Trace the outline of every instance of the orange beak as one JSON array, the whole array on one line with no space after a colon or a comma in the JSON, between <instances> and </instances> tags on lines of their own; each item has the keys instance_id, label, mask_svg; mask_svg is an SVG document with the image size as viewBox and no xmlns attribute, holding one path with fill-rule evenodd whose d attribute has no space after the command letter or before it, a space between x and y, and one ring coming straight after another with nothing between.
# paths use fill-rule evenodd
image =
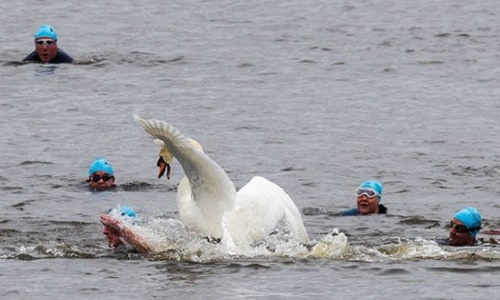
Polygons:
<instances>
[{"instance_id":1,"label":"orange beak","mask_svg":"<svg viewBox=\"0 0 500 300\"><path fill-rule=\"evenodd\" d=\"M159 160L157 162L157 166L159 167L159 171L158 178L159 180L165 173L165 171L167 171L167 175L166 176L169 181L170 177L170 171L171 169L169 164L160 156Z\"/></svg>"}]
</instances>

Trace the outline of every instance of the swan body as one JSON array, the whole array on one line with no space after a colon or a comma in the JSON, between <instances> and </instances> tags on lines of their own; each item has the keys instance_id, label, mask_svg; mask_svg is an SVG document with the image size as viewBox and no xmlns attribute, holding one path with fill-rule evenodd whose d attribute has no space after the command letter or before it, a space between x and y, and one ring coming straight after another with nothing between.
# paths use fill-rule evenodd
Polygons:
<instances>
[{"instance_id":1,"label":"swan body","mask_svg":"<svg viewBox=\"0 0 500 300\"><path fill-rule=\"evenodd\" d=\"M309 240L299 211L291 198L281 187L262 177L255 176L237 192L232 182L223 168L204 153L200 145L195 141L186 137L173 126L165 122L156 120L146 120L134 115L134 120L152 136L156 138L155 142L160 146L160 160L169 165L174 157L180 162L185 174L179 184L176 198L179 215L186 228L202 236L217 239L229 238L237 245L250 244L271 234L281 225L285 226L292 235L305 245ZM164 171L160 171L160 178Z\"/></svg>"}]
</instances>

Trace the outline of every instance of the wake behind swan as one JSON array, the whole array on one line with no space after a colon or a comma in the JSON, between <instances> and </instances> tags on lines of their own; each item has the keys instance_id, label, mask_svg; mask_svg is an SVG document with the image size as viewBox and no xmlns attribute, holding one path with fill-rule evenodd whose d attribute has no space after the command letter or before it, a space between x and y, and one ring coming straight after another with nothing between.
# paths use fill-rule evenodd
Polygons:
<instances>
[{"instance_id":1,"label":"wake behind swan","mask_svg":"<svg viewBox=\"0 0 500 300\"><path fill-rule=\"evenodd\" d=\"M270 181L260 176L255 177L237 192L232 182L223 168L204 153L201 146L195 141L186 137L172 125L162 121L154 120L145 120L134 114L134 120L152 136L157 139L156 142L160 147L158 166L160 167L159 178L163 175L167 167L167 179L170 172L170 164L174 157L178 160L182 167L185 175L179 184L176 197L179 214L182 221L187 229L196 233L200 236L232 243L238 246L249 245L256 241L264 239L277 230L284 227L295 238L302 243L307 244L309 240L299 211L291 198L282 188Z\"/></svg>"}]
</instances>

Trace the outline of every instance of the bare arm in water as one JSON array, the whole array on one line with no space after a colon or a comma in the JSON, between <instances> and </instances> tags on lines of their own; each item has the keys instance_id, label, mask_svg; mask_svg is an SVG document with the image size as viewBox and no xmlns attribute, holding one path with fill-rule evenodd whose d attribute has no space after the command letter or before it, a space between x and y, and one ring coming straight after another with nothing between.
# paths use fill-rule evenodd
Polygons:
<instances>
[{"instance_id":1,"label":"bare arm in water","mask_svg":"<svg viewBox=\"0 0 500 300\"><path fill-rule=\"evenodd\" d=\"M110 247L115 248L124 242L134 247L138 252L143 253L152 253L153 251L152 247L140 236L134 232L130 225L125 222L119 218L108 215L100 215L100 221L104 226L105 228L103 232L108 238L108 243Z\"/></svg>"}]
</instances>

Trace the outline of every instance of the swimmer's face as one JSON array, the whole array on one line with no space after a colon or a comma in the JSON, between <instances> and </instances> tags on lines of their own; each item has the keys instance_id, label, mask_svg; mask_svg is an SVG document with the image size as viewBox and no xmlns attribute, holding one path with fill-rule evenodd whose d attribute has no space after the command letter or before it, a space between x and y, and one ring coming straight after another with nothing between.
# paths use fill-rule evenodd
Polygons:
<instances>
[{"instance_id":1,"label":"swimmer's face","mask_svg":"<svg viewBox=\"0 0 500 300\"><path fill-rule=\"evenodd\" d=\"M377 214L379 210L379 198L380 197L376 196L369 198L366 194L362 194L362 195L356 197L358 210L361 215L373 214Z\"/></svg>"},{"instance_id":2,"label":"swimmer's face","mask_svg":"<svg viewBox=\"0 0 500 300\"><path fill-rule=\"evenodd\" d=\"M474 237L469 231L465 231L466 229L465 225L457 219L453 218L451 222L451 224L449 234L449 239L448 244L452 246L470 246L474 244Z\"/></svg>"},{"instance_id":3,"label":"swimmer's face","mask_svg":"<svg viewBox=\"0 0 500 300\"><path fill-rule=\"evenodd\" d=\"M115 181L115 177L114 176L110 176L107 172L97 171L96 170L89 178L89 186L97 190L105 190L113 186L114 186Z\"/></svg>"},{"instance_id":4,"label":"swimmer's face","mask_svg":"<svg viewBox=\"0 0 500 300\"><path fill-rule=\"evenodd\" d=\"M42 62L46 63L49 62L54 59L57 54L57 41L56 41L51 38L47 37L43 37L36 40L35 41L35 49Z\"/></svg>"}]
</instances>

